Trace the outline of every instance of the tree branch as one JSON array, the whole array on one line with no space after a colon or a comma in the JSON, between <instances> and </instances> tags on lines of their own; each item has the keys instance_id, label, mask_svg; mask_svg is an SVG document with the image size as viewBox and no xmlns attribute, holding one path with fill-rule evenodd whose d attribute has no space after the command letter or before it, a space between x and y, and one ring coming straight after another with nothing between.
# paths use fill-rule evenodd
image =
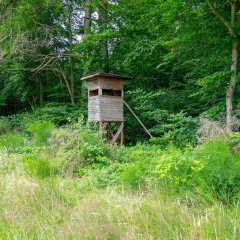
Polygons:
<instances>
[{"instance_id":1,"label":"tree branch","mask_svg":"<svg viewBox=\"0 0 240 240\"><path fill-rule=\"evenodd\" d=\"M237 36L235 32L234 31L233 27L232 27L230 22L222 15L221 14L214 6L212 0L206 0L210 8L214 14L227 28L229 32L231 37L236 38L237 38Z\"/></svg>"}]
</instances>

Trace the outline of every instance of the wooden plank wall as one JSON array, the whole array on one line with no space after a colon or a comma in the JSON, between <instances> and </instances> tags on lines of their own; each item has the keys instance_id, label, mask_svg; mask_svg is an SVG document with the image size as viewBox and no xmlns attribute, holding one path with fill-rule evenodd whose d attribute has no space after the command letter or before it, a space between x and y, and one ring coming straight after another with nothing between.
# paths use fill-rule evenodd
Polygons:
<instances>
[{"instance_id":1,"label":"wooden plank wall","mask_svg":"<svg viewBox=\"0 0 240 240\"><path fill-rule=\"evenodd\" d=\"M95 96L93 97L89 97L88 102L88 120L91 121L100 121L100 100L99 96Z\"/></svg>"},{"instance_id":2,"label":"wooden plank wall","mask_svg":"<svg viewBox=\"0 0 240 240\"><path fill-rule=\"evenodd\" d=\"M123 99L120 97L102 96L100 98L100 112L101 120L104 121L123 121Z\"/></svg>"},{"instance_id":3,"label":"wooden plank wall","mask_svg":"<svg viewBox=\"0 0 240 240\"><path fill-rule=\"evenodd\" d=\"M106 79L102 78L104 79L99 79L100 84L100 88L102 89L117 90L123 90L123 80L115 79Z\"/></svg>"},{"instance_id":4,"label":"wooden plank wall","mask_svg":"<svg viewBox=\"0 0 240 240\"><path fill-rule=\"evenodd\" d=\"M88 107L88 117L89 121L101 121L112 122L116 121L117 122L124 121L123 112L123 100L121 97L103 96L94 96L96 97L91 97L89 98Z\"/></svg>"},{"instance_id":5,"label":"wooden plank wall","mask_svg":"<svg viewBox=\"0 0 240 240\"><path fill-rule=\"evenodd\" d=\"M89 91L94 90L101 88L100 87L100 81L97 79L93 80L88 81L88 90L91 90Z\"/></svg>"}]
</instances>

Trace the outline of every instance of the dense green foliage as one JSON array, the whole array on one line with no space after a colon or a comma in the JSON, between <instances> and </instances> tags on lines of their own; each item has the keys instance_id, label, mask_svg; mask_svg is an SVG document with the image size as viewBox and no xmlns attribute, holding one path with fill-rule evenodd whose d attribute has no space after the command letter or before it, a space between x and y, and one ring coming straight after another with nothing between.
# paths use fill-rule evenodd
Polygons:
<instances>
[{"instance_id":1,"label":"dense green foliage","mask_svg":"<svg viewBox=\"0 0 240 240\"><path fill-rule=\"evenodd\" d=\"M223 1L217 0L177 0L0 0L0 239L35 239L39 240L54 239L110 240L183 239L240 239L240 143L239 122L240 110L237 57L239 40L240 14L240 2L236 0ZM87 121L87 92L85 84L80 79L84 74L102 71L132 76L132 80L126 81L124 97L153 136L150 140L146 133L129 111L125 108L125 147L107 144L107 133L104 128L100 132L97 123ZM229 98L229 88L233 93Z\"/></svg>"},{"instance_id":2,"label":"dense green foliage","mask_svg":"<svg viewBox=\"0 0 240 240\"><path fill-rule=\"evenodd\" d=\"M225 26L213 15L206 1L197 1L147 0L122 0L108 1L108 15L107 24L103 29L99 24L96 13L100 11L101 1L70 0L42 1L21 0L7 2L0 5L2 10L0 30L1 39L0 44L0 114L7 115L26 110L35 109L41 106L46 106L43 114L46 118L52 112L59 111L59 116L54 121L63 124L66 113L76 111L86 114L86 90L82 85L80 79L84 74L101 70L101 46L104 41L108 42L108 58L110 72L133 76L133 80L126 83L126 100L135 110L154 136L161 137L166 134L170 142L175 138L179 144L194 143L195 139L191 134L199 116L222 118L225 114L225 96L230 76L231 54L231 39L228 35ZM126 111L126 139L128 143L146 139L146 135L130 113ZM92 22L90 32L84 36L84 11L87 6L92 8ZM229 19L229 3L215 1L215 5L224 18ZM234 104L234 113L238 116L240 101L235 97ZM72 109L69 104L74 103L78 105ZM133 131L133 125L137 127L137 131ZM239 93L239 87L237 87L236 97ZM179 135L186 133L184 137Z\"/></svg>"}]
</instances>

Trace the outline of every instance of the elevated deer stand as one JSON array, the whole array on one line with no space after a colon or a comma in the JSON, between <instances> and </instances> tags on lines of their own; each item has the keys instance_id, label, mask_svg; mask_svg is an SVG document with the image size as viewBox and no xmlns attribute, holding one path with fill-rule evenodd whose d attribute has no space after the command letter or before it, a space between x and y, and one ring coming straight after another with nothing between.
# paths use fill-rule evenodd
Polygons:
<instances>
[{"instance_id":1,"label":"elevated deer stand","mask_svg":"<svg viewBox=\"0 0 240 240\"><path fill-rule=\"evenodd\" d=\"M102 130L105 126L108 134L108 142L112 144L117 143L119 139L122 146L124 143L124 102L123 98L124 94L124 88L123 84L124 80L128 80L132 77L128 77L114 74L98 73L86 76L81 79L82 80L88 81L88 121L98 121L100 130ZM117 123L119 126L117 132L113 133L112 123Z\"/></svg>"}]
</instances>

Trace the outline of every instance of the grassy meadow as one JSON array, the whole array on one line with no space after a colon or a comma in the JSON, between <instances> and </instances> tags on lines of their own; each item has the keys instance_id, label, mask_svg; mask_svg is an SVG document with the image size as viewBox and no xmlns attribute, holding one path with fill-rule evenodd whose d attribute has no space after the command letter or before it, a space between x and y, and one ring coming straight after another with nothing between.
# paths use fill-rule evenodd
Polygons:
<instances>
[{"instance_id":1,"label":"grassy meadow","mask_svg":"<svg viewBox=\"0 0 240 240\"><path fill-rule=\"evenodd\" d=\"M55 127L50 121L38 121L27 123L22 127L13 128L8 120L1 120L0 137L0 239L32 239L43 240L58 239L107 240L186 239L240 239L240 210L239 206L240 166L238 143L238 134L216 138L196 147L188 146L180 149L172 145L165 147L158 145L155 141L130 147L109 146L103 143L104 135L100 134L80 121L61 127Z\"/></svg>"}]
</instances>

